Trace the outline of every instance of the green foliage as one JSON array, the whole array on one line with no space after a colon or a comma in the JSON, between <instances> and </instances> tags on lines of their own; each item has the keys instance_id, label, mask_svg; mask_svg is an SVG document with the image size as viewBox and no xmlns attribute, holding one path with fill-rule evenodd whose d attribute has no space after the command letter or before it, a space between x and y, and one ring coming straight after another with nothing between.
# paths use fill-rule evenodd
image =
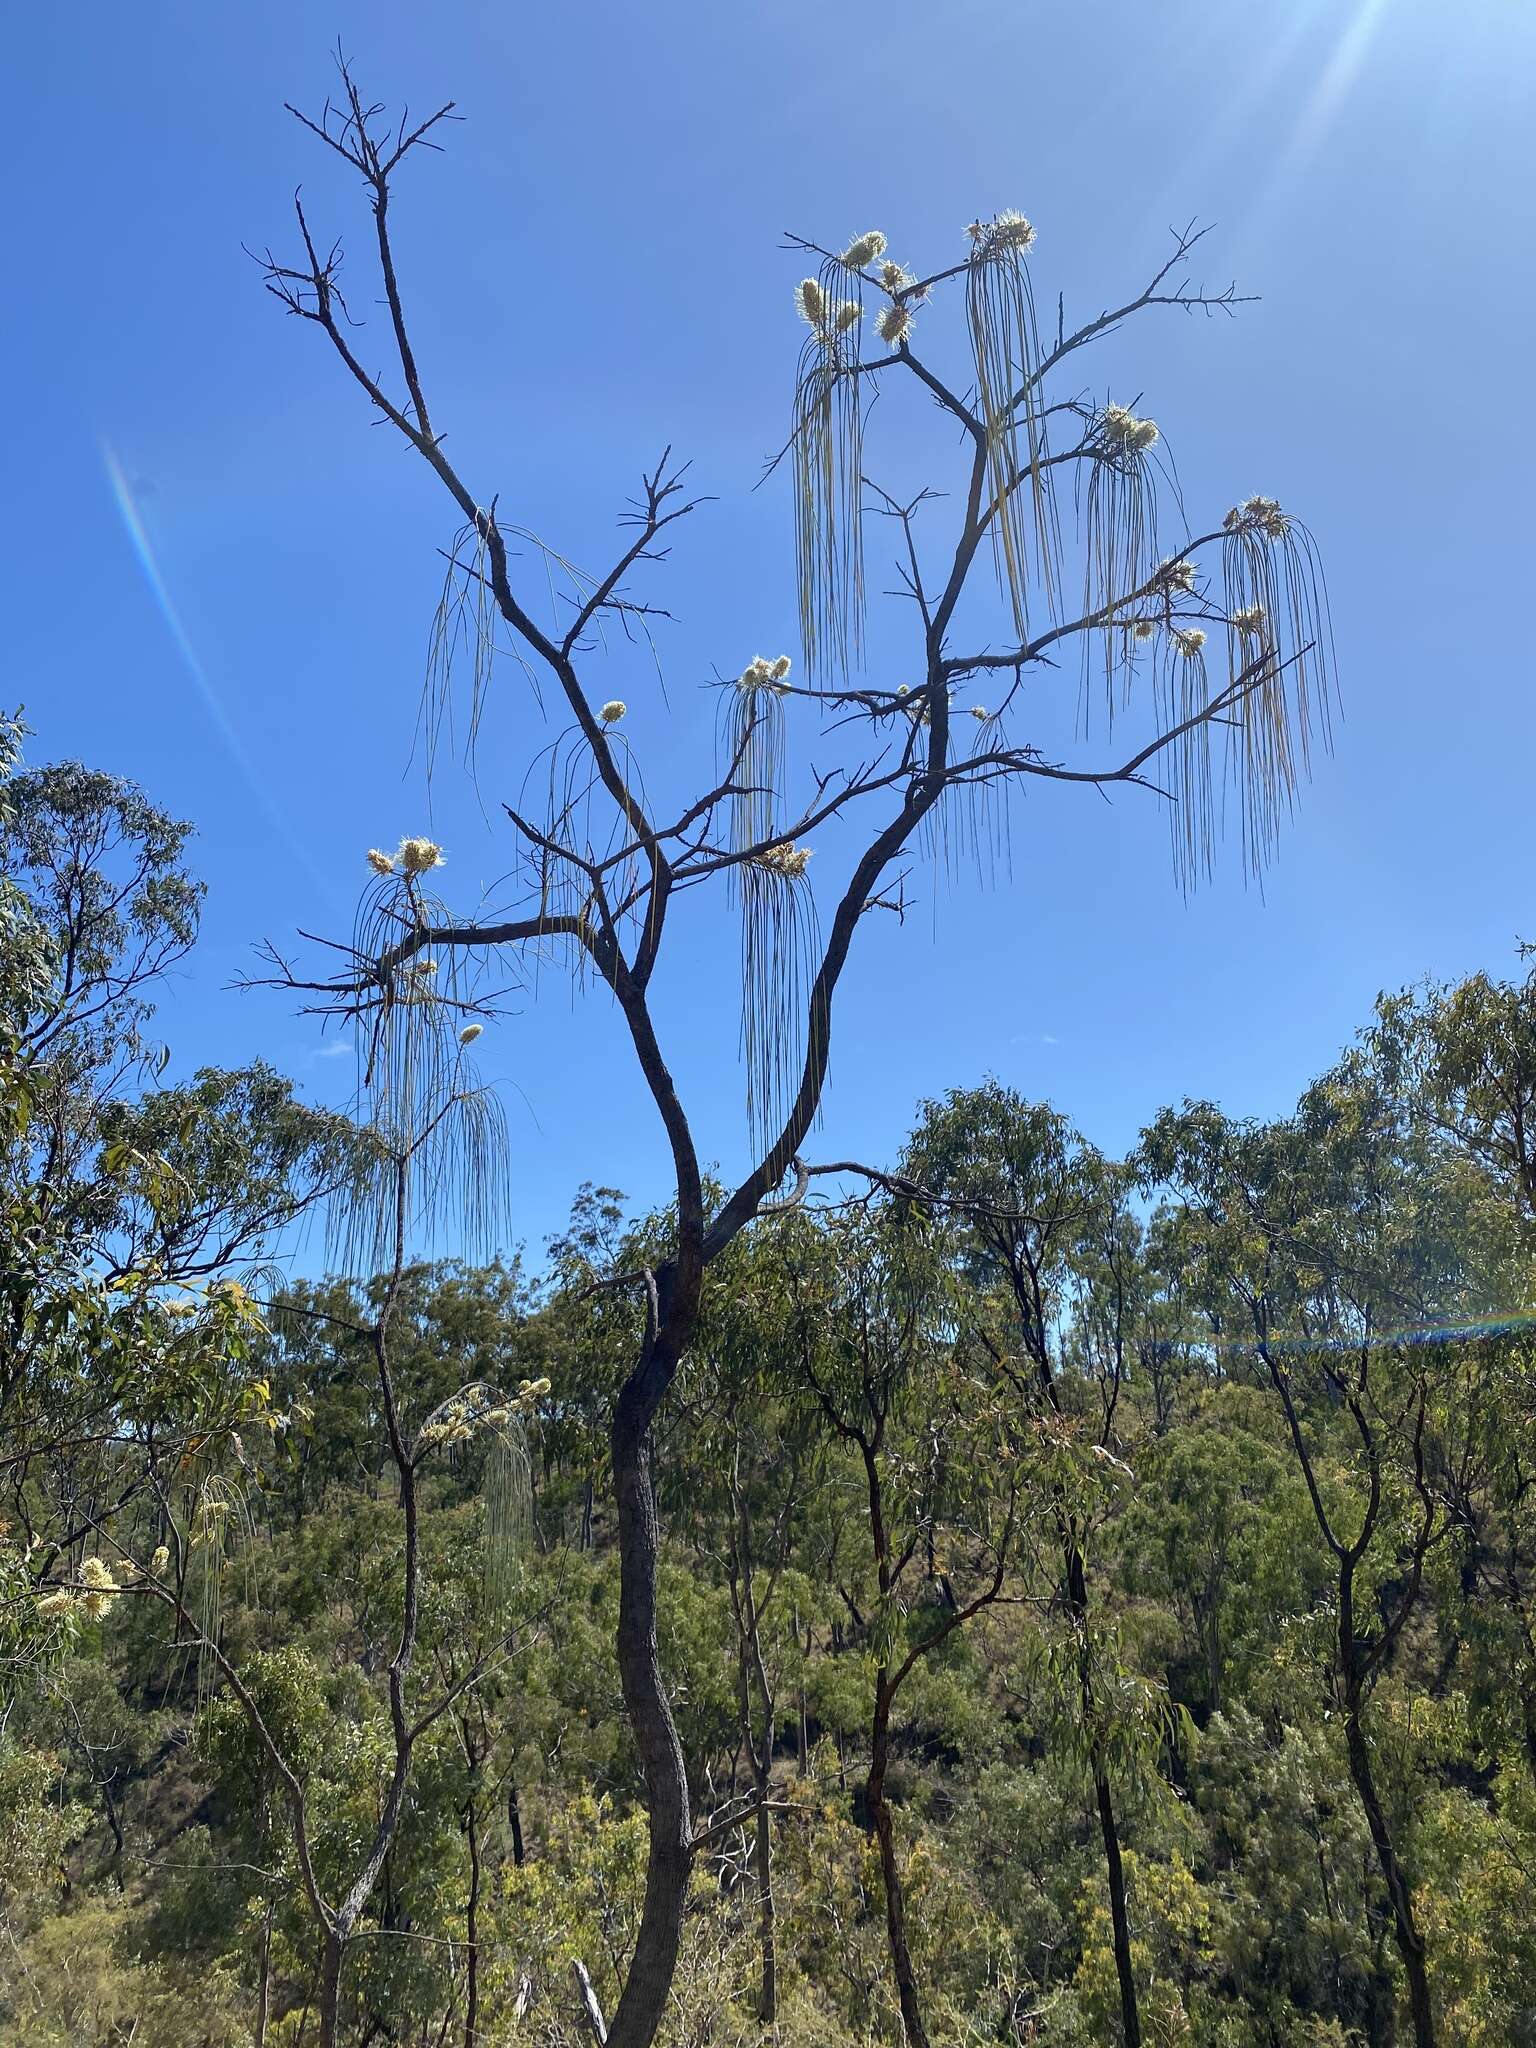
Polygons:
<instances>
[{"instance_id":1,"label":"green foliage","mask_svg":"<svg viewBox=\"0 0 1536 2048\"><path fill-rule=\"evenodd\" d=\"M900 2039L887 1903L900 1896L908 1955L934 2044L1114 2043L1122 2014L1103 1820L1112 1802L1143 2038L1202 2047L1354 2048L1402 2037L1408 1994L1401 1883L1443 2039L1487 2048L1536 2043L1529 1872L1536 1867L1536 1526L1526 1130L1532 985L1475 981L1383 1000L1375 1024L1282 1120L1244 1125L1199 1102L1154 1117L1131 1163L1107 1161L1055 1111L991 1082L925 1103L897 1172L864 1199L765 1215L710 1270L697 1335L653 1431L662 1538L657 1633L698 1829L666 2048L760 2043L765 1868L773 1877L777 2041L805 2048ZM427 1263L247 1290L256 1248L355 1164L355 1135L262 1066L165 1087L146 1058L147 997L135 967L191 940L198 894L181 866L185 834L126 787L73 770L18 776L9 725L0 798L14 863L0 886L0 2030L26 2048L147 2041L183 2048L296 2048L312 2037L321 1936L311 1888L333 1903L376 1858L347 1940L339 2037L350 2045L463 2039L473 1975L479 2041L576 2045L587 2037L574 1965L612 2018L643 1909L649 1839L614 1650L620 1590L607 1467L612 1406L645 1324L643 1289L675 1222L586 1187L544 1265ZM474 1389L515 1408L524 1540L508 1549L500 1438L475 1422ZM121 896L63 872L78 847L141 878ZM73 916L95 1009L61 966Z\"/></svg>"}]
</instances>

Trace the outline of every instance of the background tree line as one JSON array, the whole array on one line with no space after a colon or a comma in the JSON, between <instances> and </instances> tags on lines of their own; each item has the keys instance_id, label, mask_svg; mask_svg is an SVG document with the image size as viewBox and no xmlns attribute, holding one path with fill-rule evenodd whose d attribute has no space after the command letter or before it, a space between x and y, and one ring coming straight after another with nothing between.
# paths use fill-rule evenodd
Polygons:
<instances>
[{"instance_id":1,"label":"background tree line","mask_svg":"<svg viewBox=\"0 0 1536 2048\"><path fill-rule=\"evenodd\" d=\"M1536 981L1472 981L1393 996L1289 1117L1253 1125L1196 1102L1154 1113L1129 1159L1107 1159L1057 1113L994 1082L935 1092L897 1159L856 1169L742 1232L709 1270L698 1331L656 1418L660 1649L699 1831L662 2030L669 2042L1518 2042L1536 2038L1536 1956L1526 1904L1536 1840L1536 1540L1530 1484ZM301 2043L578 2041L607 2025L637 1939L649 1855L644 1776L613 1647L621 1587L607 1425L674 1219L587 1187L543 1262L418 1263L397 1242L373 1275L281 1286L257 1261L277 1226L382 1168L346 1120L306 1108L266 1069L152 1087L152 981L194 938L198 899L179 827L110 776L19 766L13 729L5 791L3 1681L0 2013L18 2042Z\"/></svg>"}]
</instances>

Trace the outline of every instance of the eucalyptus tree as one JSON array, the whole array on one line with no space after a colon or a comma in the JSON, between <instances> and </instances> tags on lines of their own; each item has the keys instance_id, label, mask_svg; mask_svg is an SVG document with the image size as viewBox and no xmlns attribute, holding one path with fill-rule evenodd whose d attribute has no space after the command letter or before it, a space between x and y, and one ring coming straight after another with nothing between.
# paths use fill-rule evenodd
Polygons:
<instances>
[{"instance_id":1,"label":"eucalyptus tree","mask_svg":"<svg viewBox=\"0 0 1536 2048\"><path fill-rule=\"evenodd\" d=\"M1106 1868L1122 2032L1129 2048L1142 2040L1131 1925L1112 1763L1130 1761L1136 1747L1112 1703L1126 1691L1116 1680L1113 1638L1091 1597L1088 1555L1107 1504L1103 1475L1120 1470L1118 1417L1148 1290L1137 1223L1126 1205L1126 1176L1078 1138L1061 1114L993 1081L928 1102L903 1156L903 1172L950 1223L958 1258L1005 1303L1002 1341L990 1335L985 1312L975 1322L1025 1417L1047 1430L1057 1455L1046 1491L1059 1563L1060 1592L1072 1633L1070 1664L1077 1723L1074 1738L1088 1764ZM1086 1387L1093 1412L1081 1417L1074 1390Z\"/></svg>"},{"instance_id":2,"label":"eucalyptus tree","mask_svg":"<svg viewBox=\"0 0 1536 2048\"><path fill-rule=\"evenodd\" d=\"M1435 1131L1458 1154L1477 1165L1527 1226L1536 1224L1536 973L1535 969L1517 981L1500 981L1480 971L1457 984L1435 983L1381 997L1368 1045L1377 1067L1402 1095L1405 1110Z\"/></svg>"},{"instance_id":3,"label":"eucalyptus tree","mask_svg":"<svg viewBox=\"0 0 1536 2048\"><path fill-rule=\"evenodd\" d=\"M1148 1181L1169 1190L1178 1204L1169 1221L1185 1261L1192 1297L1205 1300L1224 1331L1225 1364L1251 1360L1274 1395L1323 1549L1330 1579L1329 1691L1340 1718L1349 1772L1368 1826L1389 1903L1416 2043L1426 2048L1437 2038L1425 1942L1403 1846L1402 1806L1384 1791L1372 1733L1371 1702L1423 1600L1427 1565L1449 1531L1449 1503L1467 1488L1475 1452L1479 1348L1473 1338L1445 1342L1469 1307L1468 1216L1432 1151L1403 1121L1369 1066L1352 1057L1309 1090L1293 1119L1267 1126L1233 1123L1207 1103L1161 1113L1144 1135L1142 1162Z\"/></svg>"},{"instance_id":4,"label":"eucalyptus tree","mask_svg":"<svg viewBox=\"0 0 1536 2048\"><path fill-rule=\"evenodd\" d=\"M1536 1779L1536 1470L1530 1455L1532 1324L1531 1232L1536 1226L1536 973L1511 979L1477 973L1456 984L1434 983L1382 997L1362 1054L1400 1102L1400 1113L1436 1146L1444 1172L1455 1176L1469 1217L1468 1239L1481 1270L1488 1370L1480 1412L1482 1450L1471 1483L1453 1498L1464 1621L1487 1668L1474 1673L1474 1691L1495 1731L1505 1724L1521 1752L1526 1773Z\"/></svg>"},{"instance_id":5,"label":"eucalyptus tree","mask_svg":"<svg viewBox=\"0 0 1536 2048\"><path fill-rule=\"evenodd\" d=\"M0 1161L9 1184L29 1189L39 1228L72 1247L105 1277L150 1268L170 1284L202 1280L259 1259L284 1227L342 1183L349 1167L346 1121L296 1101L291 1084L263 1063L232 1071L205 1069L187 1083L163 1084L170 1051L151 1037L156 989L195 945L204 889L186 864L191 827L158 808L135 783L71 761L29 768L20 759L24 728L12 720L0 758L0 859L13 921L6 941L11 1057L25 1083L29 1116Z\"/></svg>"},{"instance_id":6,"label":"eucalyptus tree","mask_svg":"<svg viewBox=\"0 0 1536 2048\"><path fill-rule=\"evenodd\" d=\"M184 863L189 828L162 813L134 784L72 763L25 768L19 719L0 722L0 1471L9 1528L25 1532L27 1590L58 1629L76 1624L113 1591L91 1544L167 1471L195 1462L206 1438L224 1436L262 1407L249 1357L260 1320L237 1278L284 1227L346 1178L352 1153L346 1119L298 1103L289 1084L266 1067L202 1072L189 1084L159 1085L167 1061L148 1036L157 984L194 942L202 890Z\"/></svg>"},{"instance_id":7,"label":"eucalyptus tree","mask_svg":"<svg viewBox=\"0 0 1536 2048\"><path fill-rule=\"evenodd\" d=\"M1183 232L1145 286L1080 324L1041 334L1034 313L1032 223L1008 211L962 229L960 259L908 270L873 230L835 251L796 241L817 265L794 295L803 325L784 468L792 479L804 681L792 682L790 657L721 649L725 685L716 763L652 759L626 734L626 694L642 688L633 646L658 609L633 589L701 505L667 452L642 479L622 547L590 575L528 531L534 508L507 504L485 454L447 439L407 309L392 206L401 167L440 142L451 108L393 124L342 69L339 98L304 126L363 184L393 363L384 371L355 326L338 243L317 234L300 199L293 256L265 255L267 289L330 350L361 400L414 452L457 523L429 675L428 730L447 707L456 651L470 656L470 723L509 685L494 664L509 640L524 753L504 807L521 899L366 924L336 973L279 960L273 977L371 1036L436 964L439 1006L489 1001L488 985L533 984L536 965L554 956L612 996L666 1141L675 1188L675 1228L664 1258L633 1282L647 1302L644 1332L613 1409L610 1449L623 1573L618 1658L648 1787L650 1847L646 1911L611 2037L617 2048L645 2048L667 2002L695 1842L686 1773L656 1648L657 1518L647 1450L651 1427L696 1330L705 1269L767 1205L795 1166L823 1103L835 993L867 914L903 903L902 859L946 846L987 845L1013 794L1044 780L1094 793L1163 787L1179 869L1188 880L1209 864L1224 758L1247 862L1262 863L1296 792L1328 703L1330 656L1319 570L1308 533L1270 497L1252 496L1187 531L1153 421L1073 387L1084 350L1146 313L1233 310L1235 289L1207 292L1183 277L1200 235ZM706 1198L701 1138L669 1054L656 1000L667 966L697 968L678 913L699 896L725 898L742 920L741 1035L754 1163L718 1204ZM867 417L876 390L938 407L960 440L958 495L884 487ZM893 672L864 677L865 517L873 508L896 544L909 649ZM1080 647L1097 736L1068 759L1053 758L1028 730L1029 683L1050 677ZM817 903L808 863L821 831L849 850L845 872ZM1064 479L1079 520L1070 544L1057 494ZM556 624L535 614L550 575L558 591ZM1132 721L1133 738L1108 742L1109 719ZM525 789L534 781L548 793L530 816ZM694 1007L727 992L693 984ZM994 576L998 610L981 616Z\"/></svg>"},{"instance_id":8,"label":"eucalyptus tree","mask_svg":"<svg viewBox=\"0 0 1536 2048\"><path fill-rule=\"evenodd\" d=\"M800 1622L819 1602L813 1576L824 1561L815 1512L827 1486L827 1427L818 1407L805 1401L799 1366L801 1345L794 1304L783 1284L786 1222L778 1229L745 1234L712 1269L696 1344L681 1384L686 1422L683 1458L676 1461L661 1503L723 1577L729 1592L735 1650L740 1742L750 1777L752 1860L758 1907L758 2015L768 2025L778 2018L777 1906L774 1888L772 1778L786 1686L792 1674L804 1683ZM710 1825L730 1827L733 1810L728 1807Z\"/></svg>"},{"instance_id":9,"label":"eucalyptus tree","mask_svg":"<svg viewBox=\"0 0 1536 2048\"><path fill-rule=\"evenodd\" d=\"M494 1530L511 1542L527 1509L525 1420L542 1387L534 1378L514 1390L476 1373L408 1415L399 1396L395 1337L409 1305L411 1234L432 1228L446 1201L469 1236L493 1217L499 1170L495 1107L468 1071L475 1027L462 1024L447 1041L417 1025L433 1006L411 1004L375 1054L361 1126L300 1104L269 1069L201 1074L184 1087L125 1092L146 1078L149 988L192 939L199 891L180 865L186 829L165 819L132 786L70 768L0 782L0 839L9 857L1 909L17 943L7 950L0 1063L0 1479L25 1542L21 1579L45 1635L81 1630L126 1596L158 1601L194 1654L203 1691L220 1687L246 1718L288 1816L298 1873L318 1935L320 2039L335 2043L345 1954L402 1824L421 1738L508 1652L515 1625L500 1601L467 1663L424 1699L413 1683L422 1590L421 1470L476 1439L485 1449ZM356 1321L330 1302L291 1300L281 1314L342 1329L371 1369L376 1409L397 1491L398 1599L385 1679L392 1762L371 1836L332 1892L312 1845L316 1820L303 1777L262 1703L262 1670L242 1671L220 1628L224 1586L255 1539L250 1503L262 1476L257 1439L292 1427L257 1362L266 1332L246 1267L274 1231L323 1197L334 1201L342 1262L378 1275ZM411 903L435 854L421 841L377 892ZM446 1161L473 1164L475 1201L464 1215ZM494 1580L510 1553L493 1541L487 1563Z\"/></svg>"},{"instance_id":10,"label":"eucalyptus tree","mask_svg":"<svg viewBox=\"0 0 1536 2048\"><path fill-rule=\"evenodd\" d=\"M909 1679L962 1629L1002 1597L1019 1530L1024 1456L1006 1394L986 1351L956 1336L958 1317L941 1257L900 1201L785 1230L779 1253L800 1381L854 1464L854 1489L861 1490L871 1568L866 1611L853 1610L872 1678L869 1763L862 1790L867 1821L876 1838L885 1898L887 1937L904 2035L913 2048L926 2048L928 2037L908 1935L905 1890L888 1785L896 1714Z\"/></svg>"}]
</instances>

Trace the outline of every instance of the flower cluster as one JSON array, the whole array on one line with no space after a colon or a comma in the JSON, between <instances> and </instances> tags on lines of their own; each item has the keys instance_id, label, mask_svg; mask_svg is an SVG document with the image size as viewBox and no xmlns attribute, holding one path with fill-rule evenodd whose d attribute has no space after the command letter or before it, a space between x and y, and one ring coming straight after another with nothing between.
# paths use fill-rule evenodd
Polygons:
<instances>
[{"instance_id":1,"label":"flower cluster","mask_svg":"<svg viewBox=\"0 0 1536 2048\"><path fill-rule=\"evenodd\" d=\"M1231 613L1230 624L1241 638L1254 638L1261 634L1265 620L1265 612L1261 605L1256 604Z\"/></svg>"},{"instance_id":2,"label":"flower cluster","mask_svg":"<svg viewBox=\"0 0 1536 2048\"><path fill-rule=\"evenodd\" d=\"M739 687L748 690L770 688L777 694L787 694L790 688L787 679L792 667L791 657L783 655L773 659L758 655L746 667L739 679Z\"/></svg>"},{"instance_id":3,"label":"flower cluster","mask_svg":"<svg viewBox=\"0 0 1536 2048\"><path fill-rule=\"evenodd\" d=\"M1111 403L1101 414L1098 424L1101 437L1109 447L1119 452L1138 454L1150 449L1159 440L1159 429L1153 421L1138 417L1125 407Z\"/></svg>"},{"instance_id":4,"label":"flower cluster","mask_svg":"<svg viewBox=\"0 0 1536 2048\"><path fill-rule=\"evenodd\" d=\"M861 270L884 255L887 248L887 238L879 230L871 230L855 238L843 252L840 260L849 268Z\"/></svg>"},{"instance_id":5,"label":"flower cluster","mask_svg":"<svg viewBox=\"0 0 1536 2048\"><path fill-rule=\"evenodd\" d=\"M1256 532L1269 539L1283 539L1289 531L1289 520L1276 499L1260 496L1253 496L1241 505L1230 510L1223 523L1226 531L1247 531Z\"/></svg>"},{"instance_id":6,"label":"flower cluster","mask_svg":"<svg viewBox=\"0 0 1536 2048\"><path fill-rule=\"evenodd\" d=\"M881 339L892 347L900 346L911 330L911 310L906 304L898 302L882 310L876 318L876 329Z\"/></svg>"},{"instance_id":7,"label":"flower cluster","mask_svg":"<svg viewBox=\"0 0 1536 2048\"><path fill-rule=\"evenodd\" d=\"M396 853L392 855L376 848L369 849L366 856L368 865L373 873L382 877L402 873L408 876L415 876L445 864L441 847L423 835L402 838Z\"/></svg>"},{"instance_id":8,"label":"flower cluster","mask_svg":"<svg viewBox=\"0 0 1536 2048\"><path fill-rule=\"evenodd\" d=\"M622 700L615 699L604 703L599 714L603 723L609 725L615 724L625 717L628 705Z\"/></svg>"},{"instance_id":9,"label":"flower cluster","mask_svg":"<svg viewBox=\"0 0 1536 2048\"><path fill-rule=\"evenodd\" d=\"M1131 629L1132 637L1137 641L1144 642L1152 639L1156 631L1156 622L1149 618L1139 618L1132 623Z\"/></svg>"},{"instance_id":10,"label":"flower cluster","mask_svg":"<svg viewBox=\"0 0 1536 2048\"><path fill-rule=\"evenodd\" d=\"M419 1432L418 1445L422 1450L442 1443L451 1446L470 1441L478 1431L503 1429L550 1391L551 1381L543 1377L534 1380L522 1379L515 1397L500 1396L484 1385L472 1386L448 1401L430 1416Z\"/></svg>"},{"instance_id":11,"label":"flower cluster","mask_svg":"<svg viewBox=\"0 0 1536 2048\"><path fill-rule=\"evenodd\" d=\"M754 865L790 880L796 880L804 877L814 849L782 843L769 848L754 858Z\"/></svg>"},{"instance_id":12,"label":"flower cluster","mask_svg":"<svg viewBox=\"0 0 1536 2048\"><path fill-rule=\"evenodd\" d=\"M1195 587L1197 569L1193 560L1185 555L1162 562L1157 570L1155 580L1165 590L1171 592L1192 592Z\"/></svg>"},{"instance_id":13,"label":"flower cluster","mask_svg":"<svg viewBox=\"0 0 1536 2048\"><path fill-rule=\"evenodd\" d=\"M1179 650L1186 659L1192 660L1200 656L1207 639L1205 631L1199 628L1188 628L1174 633L1173 638Z\"/></svg>"},{"instance_id":14,"label":"flower cluster","mask_svg":"<svg viewBox=\"0 0 1536 2048\"><path fill-rule=\"evenodd\" d=\"M861 317L862 309L855 300L829 300L816 280L808 277L796 287L795 298L797 309L823 343L829 344L836 336L847 333Z\"/></svg>"},{"instance_id":15,"label":"flower cluster","mask_svg":"<svg viewBox=\"0 0 1536 2048\"><path fill-rule=\"evenodd\" d=\"M76 1585L55 1587L37 1601L37 1612L43 1615L70 1614L80 1610L92 1618L99 1618L110 1609L127 1579L134 1575L132 1568L126 1569L122 1583L101 1559L93 1556L83 1560Z\"/></svg>"},{"instance_id":16,"label":"flower cluster","mask_svg":"<svg viewBox=\"0 0 1536 2048\"><path fill-rule=\"evenodd\" d=\"M1026 217L1014 210L1004 210L990 222L974 221L967 226L967 233L983 252L988 254L1004 250L1029 251L1036 238L1036 230Z\"/></svg>"},{"instance_id":17,"label":"flower cluster","mask_svg":"<svg viewBox=\"0 0 1536 2048\"><path fill-rule=\"evenodd\" d=\"M402 870L408 877L424 873L443 865L444 856L439 845L424 836L403 838L396 857Z\"/></svg>"},{"instance_id":18,"label":"flower cluster","mask_svg":"<svg viewBox=\"0 0 1536 2048\"><path fill-rule=\"evenodd\" d=\"M472 1044L483 1032L483 1025L473 1021L464 1025L458 1036L459 1045L466 1047Z\"/></svg>"}]
</instances>

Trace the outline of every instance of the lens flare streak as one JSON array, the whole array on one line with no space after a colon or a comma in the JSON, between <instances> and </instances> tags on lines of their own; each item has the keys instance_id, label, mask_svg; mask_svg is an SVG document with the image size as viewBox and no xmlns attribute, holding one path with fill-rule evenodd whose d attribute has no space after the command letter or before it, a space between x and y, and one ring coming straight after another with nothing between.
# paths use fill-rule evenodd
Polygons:
<instances>
[{"instance_id":1,"label":"lens flare streak","mask_svg":"<svg viewBox=\"0 0 1536 2048\"><path fill-rule=\"evenodd\" d=\"M290 821L278 810L191 643L164 580L147 526L126 476L110 444L103 440L101 446L104 466L117 508L152 596L213 727L262 810L293 857L330 897L333 889L302 844Z\"/></svg>"}]
</instances>

